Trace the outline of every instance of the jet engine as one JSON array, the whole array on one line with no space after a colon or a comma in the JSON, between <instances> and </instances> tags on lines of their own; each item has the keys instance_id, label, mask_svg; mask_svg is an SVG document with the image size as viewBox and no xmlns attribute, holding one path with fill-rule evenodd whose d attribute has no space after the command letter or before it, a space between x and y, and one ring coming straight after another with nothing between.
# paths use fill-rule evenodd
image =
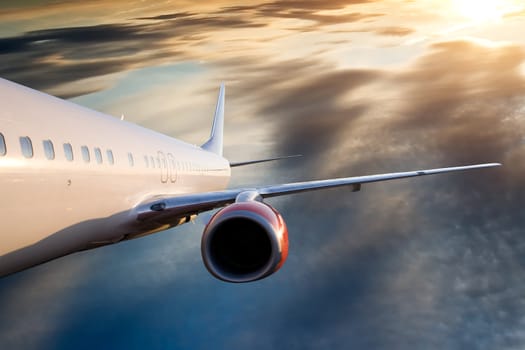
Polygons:
<instances>
[{"instance_id":1,"label":"jet engine","mask_svg":"<svg viewBox=\"0 0 525 350\"><path fill-rule=\"evenodd\" d=\"M238 283L255 281L267 277L280 269L288 256L288 232L282 216L273 208L265 203L257 201L247 201L234 203L218 211L212 218L206 227L202 236L201 249L202 256L205 266L212 275L224 281Z\"/></svg>"}]
</instances>

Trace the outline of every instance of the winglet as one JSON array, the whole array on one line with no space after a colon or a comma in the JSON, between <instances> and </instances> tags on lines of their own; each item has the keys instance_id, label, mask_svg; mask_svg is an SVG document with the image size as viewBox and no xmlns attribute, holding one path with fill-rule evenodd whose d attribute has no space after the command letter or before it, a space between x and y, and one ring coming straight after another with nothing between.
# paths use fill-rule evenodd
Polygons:
<instances>
[{"instance_id":1,"label":"winglet","mask_svg":"<svg viewBox=\"0 0 525 350\"><path fill-rule=\"evenodd\" d=\"M212 128L209 140L200 147L207 151L215 153L222 156L223 152L223 140L224 118L225 91L225 87L224 83L221 83L217 103Z\"/></svg>"}]
</instances>

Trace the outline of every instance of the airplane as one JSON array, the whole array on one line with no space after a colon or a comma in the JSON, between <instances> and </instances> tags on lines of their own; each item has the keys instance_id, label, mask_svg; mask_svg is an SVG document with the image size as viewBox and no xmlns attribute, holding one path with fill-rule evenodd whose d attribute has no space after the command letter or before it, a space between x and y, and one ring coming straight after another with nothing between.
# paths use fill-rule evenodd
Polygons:
<instances>
[{"instance_id":1,"label":"airplane","mask_svg":"<svg viewBox=\"0 0 525 350\"><path fill-rule=\"evenodd\" d=\"M232 163L223 156L225 85L221 84L209 139L200 147L186 143L154 131L0 78L0 192L2 196L0 216L0 278L66 255L148 235L190 222L200 213L219 209L206 224L201 240L201 252L204 265L213 276L223 281L237 283L254 281L267 277L281 268L288 256L288 229L281 214L263 200L273 197L336 187L346 187L358 192L363 184L419 176L500 166L493 163L291 183L245 188L227 189L231 168L285 158L281 157Z\"/></svg>"}]
</instances>

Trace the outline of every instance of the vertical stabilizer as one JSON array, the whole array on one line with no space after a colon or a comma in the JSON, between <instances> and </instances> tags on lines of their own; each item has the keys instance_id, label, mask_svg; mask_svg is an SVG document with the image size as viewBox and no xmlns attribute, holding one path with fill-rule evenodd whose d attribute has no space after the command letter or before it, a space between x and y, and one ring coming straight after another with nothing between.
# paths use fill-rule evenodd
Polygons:
<instances>
[{"instance_id":1,"label":"vertical stabilizer","mask_svg":"<svg viewBox=\"0 0 525 350\"><path fill-rule=\"evenodd\" d=\"M221 83L214 117L213 124L209 140L200 147L203 149L215 153L222 156L223 152L223 139L224 117L225 90L224 83Z\"/></svg>"}]
</instances>

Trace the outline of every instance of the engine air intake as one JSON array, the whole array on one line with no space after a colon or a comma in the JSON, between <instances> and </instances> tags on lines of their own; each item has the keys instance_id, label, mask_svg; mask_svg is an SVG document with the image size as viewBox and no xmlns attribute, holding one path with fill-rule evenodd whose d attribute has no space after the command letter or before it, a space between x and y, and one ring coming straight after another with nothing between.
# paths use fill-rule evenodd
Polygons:
<instances>
[{"instance_id":1,"label":"engine air intake","mask_svg":"<svg viewBox=\"0 0 525 350\"><path fill-rule=\"evenodd\" d=\"M264 278L277 271L282 265L286 259L288 251L288 241L286 225L277 211L265 203L253 201L249 202L235 203L217 212L206 227L203 235L201 249L204 263L207 268L215 277L228 282L248 282Z\"/></svg>"}]
</instances>

